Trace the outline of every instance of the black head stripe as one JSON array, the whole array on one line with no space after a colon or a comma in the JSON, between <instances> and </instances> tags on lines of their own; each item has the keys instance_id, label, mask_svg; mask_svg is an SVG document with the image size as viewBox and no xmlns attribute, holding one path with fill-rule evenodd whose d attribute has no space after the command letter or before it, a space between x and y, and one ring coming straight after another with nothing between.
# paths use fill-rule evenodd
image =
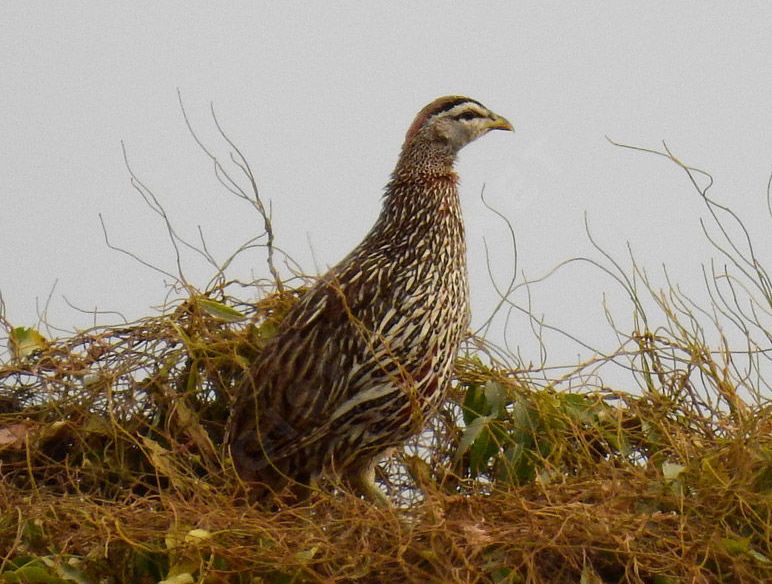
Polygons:
<instances>
[{"instance_id":1,"label":"black head stripe","mask_svg":"<svg viewBox=\"0 0 772 584\"><path fill-rule=\"evenodd\" d=\"M484 118L486 117L477 112L471 110L467 110L453 116L452 117L453 119L458 120L469 120L479 118Z\"/></svg>"},{"instance_id":2,"label":"black head stripe","mask_svg":"<svg viewBox=\"0 0 772 584\"><path fill-rule=\"evenodd\" d=\"M448 102L439 107L431 113L432 116L440 114L460 105L464 103L473 103L479 106L484 109L486 108L479 102L475 100L468 98L463 97L459 97L459 98Z\"/></svg>"}]
</instances>

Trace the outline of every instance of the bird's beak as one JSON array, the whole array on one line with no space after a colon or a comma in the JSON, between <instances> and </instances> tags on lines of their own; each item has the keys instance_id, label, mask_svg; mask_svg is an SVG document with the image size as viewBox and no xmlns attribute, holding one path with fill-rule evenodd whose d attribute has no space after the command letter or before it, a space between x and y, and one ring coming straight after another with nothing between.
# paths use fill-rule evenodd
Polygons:
<instances>
[{"instance_id":1,"label":"bird's beak","mask_svg":"<svg viewBox=\"0 0 772 584\"><path fill-rule=\"evenodd\" d=\"M494 119L491 119L487 124L488 129L492 130L496 129L510 131L514 131L514 127L509 121L504 118L499 116Z\"/></svg>"}]
</instances>

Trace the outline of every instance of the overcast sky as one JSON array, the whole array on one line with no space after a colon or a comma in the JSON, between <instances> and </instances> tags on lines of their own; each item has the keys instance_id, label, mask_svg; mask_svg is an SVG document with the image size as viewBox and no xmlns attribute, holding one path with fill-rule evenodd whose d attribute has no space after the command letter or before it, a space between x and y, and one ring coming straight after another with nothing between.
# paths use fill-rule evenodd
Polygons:
<instances>
[{"instance_id":1,"label":"overcast sky","mask_svg":"<svg viewBox=\"0 0 772 584\"><path fill-rule=\"evenodd\" d=\"M377 216L381 194L412 116L431 99L448 93L471 95L514 123L516 134L492 133L462 151L458 166L469 242L474 319L479 324L497 302L485 268L483 237L492 251L496 277L504 283L514 269L507 228L479 199L484 184L487 202L509 219L518 237L518 269L535 278L562 260L579 255L596 256L583 229L585 212L598 243L624 262L628 241L642 264L655 273L664 262L687 289L700 289L700 264L715 256L699 230L704 208L682 172L665 160L615 148L604 138L655 148L664 140L685 162L710 171L716 179L713 195L745 218L762 258L772 256L765 191L772 165L772 10L768 3L592 2L304 2L182 2L108 3L4 2L0 27L0 287L11 323L36 325L36 297L42 303L57 280L48 318L63 328L87 327L93 319L68 307L63 298L84 309L116 310L131 320L151 313L167 296L163 277L105 246L98 217L101 212L112 242L171 272L175 259L162 224L131 187L119 144L123 139L132 168L158 196L180 234L195 240L199 225L213 254L223 259L261 227L247 206L218 188L208 161L188 136L176 98L179 87L194 126L216 151L224 154L208 113L213 101L222 124L252 164L263 196L272 203L276 240L309 274L333 264L361 239ZM610 279L586 265L572 267L532 288L534 311L576 335L603 343L612 339L602 324L602 293L617 289ZM230 273L245 280L266 275L264 255L256 249ZM518 320L509 323L509 341L522 344L526 355L538 356L538 346ZM213 272L207 265L186 255L185 272L193 284L204 285ZM565 360L580 350L556 338L551 350ZM622 322L632 311L622 298L616 306Z\"/></svg>"}]
</instances>

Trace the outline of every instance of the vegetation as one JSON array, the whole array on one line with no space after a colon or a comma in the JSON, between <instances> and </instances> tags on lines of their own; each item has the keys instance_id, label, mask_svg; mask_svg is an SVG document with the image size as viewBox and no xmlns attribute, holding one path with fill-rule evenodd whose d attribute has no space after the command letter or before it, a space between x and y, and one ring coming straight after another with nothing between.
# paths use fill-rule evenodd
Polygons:
<instances>
[{"instance_id":1,"label":"vegetation","mask_svg":"<svg viewBox=\"0 0 772 584\"><path fill-rule=\"evenodd\" d=\"M221 446L234 382L273 333L303 284L299 277L282 282L273 263L273 231L246 160L229 140L239 177L235 177L195 138L212 160L222 186L251 204L264 220L265 234L241 247L266 246L272 280L253 283L253 289L225 278L229 263L218 266L204 248L197 250L213 262L215 277L202 292L175 274L181 296L164 314L121 326L98 327L61 339L48 339L35 329L14 326L0 313L9 349L0 372L0 582L220 583L391 582L593 583L760 582L772 579L772 410L768 377L772 355L772 284L736 214L709 198L705 174L682 164L667 151L657 153L682 167L706 205L708 238L725 261L725 268L705 271L712 306L700 306L674 286L660 291L635 263L626 271L607 253L595 264L614 276L631 300L634 327L615 326L619 347L570 368L527 364L479 335L470 337L458 362L453 393L425 432L382 466L379 480L395 505L380 509L332 485L323 485L304 506L259 509L244 503L242 486ZM192 245L179 237L152 192L132 173L132 183L164 221L175 247ZM607 371L624 372L625 383L613 389L602 381ZM501 311L512 305L513 286L502 292Z\"/></svg>"}]
</instances>

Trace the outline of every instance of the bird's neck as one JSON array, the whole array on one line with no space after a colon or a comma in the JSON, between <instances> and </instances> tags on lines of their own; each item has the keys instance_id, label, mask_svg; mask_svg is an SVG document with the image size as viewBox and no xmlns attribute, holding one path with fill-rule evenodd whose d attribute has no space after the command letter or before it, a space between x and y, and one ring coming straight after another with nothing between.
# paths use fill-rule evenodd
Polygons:
<instances>
[{"instance_id":1,"label":"bird's neck","mask_svg":"<svg viewBox=\"0 0 772 584\"><path fill-rule=\"evenodd\" d=\"M459 195L457 187L458 177L453 168L456 155L444 149L419 143L404 146L399 161L385 190L382 211L375 225L366 238L364 247L381 249L388 254L394 254L406 262L416 261L426 253L443 253L452 265L448 269L462 269L465 264L465 240Z\"/></svg>"},{"instance_id":2,"label":"bird's neck","mask_svg":"<svg viewBox=\"0 0 772 584\"><path fill-rule=\"evenodd\" d=\"M456 157L456 153L447 146L433 142L420 141L406 143L403 147L393 174L393 181L400 181L405 182L429 179L436 177L456 176L453 169Z\"/></svg>"},{"instance_id":3,"label":"bird's neck","mask_svg":"<svg viewBox=\"0 0 772 584\"><path fill-rule=\"evenodd\" d=\"M426 246L437 251L445 247L462 263L465 252L464 231L457 182L457 175L451 169L446 174L427 176L402 176L395 174L385 191L381 215L373 231L373 236L385 243L418 248L422 248Z\"/></svg>"},{"instance_id":4,"label":"bird's neck","mask_svg":"<svg viewBox=\"0 0 772 584\"><path fill-rule=\"evenodd\" d=\"M456 154L442 144L426 141L411 141L404 145L390 182L387 186L384 199L384 213L396 217L403 216L409 223L421 219L426 222L432 222L440 219L449 213L460 218L460 207L457 187L458 177L454 170Z\"/></svg>"}]
</instances>

